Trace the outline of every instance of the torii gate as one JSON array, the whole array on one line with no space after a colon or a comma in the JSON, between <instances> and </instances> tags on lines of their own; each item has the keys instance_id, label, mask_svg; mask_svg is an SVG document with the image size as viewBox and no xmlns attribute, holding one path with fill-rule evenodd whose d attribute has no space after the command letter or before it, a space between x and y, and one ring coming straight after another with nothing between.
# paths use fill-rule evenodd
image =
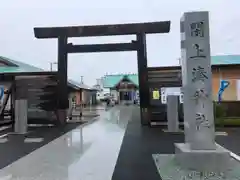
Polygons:
<instances>
[{"instance_id":1,"label":"torii gate","mask_svg":"<svg viewBox=\"0 0 240 180\"><path fill-rule=\"evenodd\" d=\"M146 34L167 33L170 31L170 21L164 21L160 22L137 23L127 24L118 24L104 25L82 26L54 27L42 27L34 28L35 37L40 39L51 38L58 38L58 75L59 81L58 86L58 93L59 101L58 105L59 113L59 118L62 124L65 124L66 120L66 110L68 107L67 78L67 67L68 53L84 53L103 52L126 51L137 51L138 74L139 76L139 91L140 99L141 117L141 121L142 125L148 125L148 109L150 100L149 95L149 91L147 69L147 57L146 38ZM72 43L68 43L68 38L75 37L107 36L114 36L117 35L136 35L136 39L129 43L96 44L84 45L73 45Z\"/></svg>"}]
</instances>

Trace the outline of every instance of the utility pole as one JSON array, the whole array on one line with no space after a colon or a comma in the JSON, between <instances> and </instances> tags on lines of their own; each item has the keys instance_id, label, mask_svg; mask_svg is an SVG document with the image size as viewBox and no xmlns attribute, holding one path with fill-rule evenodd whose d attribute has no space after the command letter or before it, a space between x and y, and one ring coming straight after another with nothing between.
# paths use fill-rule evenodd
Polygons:
<instances>
[{"instance_id":1,"label":"utility pole","mask_svg":"<svg viewBox=\"0 0 240 180\"><path fill-rule=\"evenodd\" d=\"M182 65L181 58L178 58L179 65L181 66Z\"/></svg>"},{"instance_id":2,"label":"utility pole","mask_svg":"<svg viewBox=\"0 0 240 180\"><path fill-rule=\"evenodd\" d=\"M55 64L59 64L56 62L50 62L50 71L53 71L53 65Z\"/></svg>"},{"instance_id":3,"label":"utility pole","mask_svg":"<svg viewBox=\"0 0 240 180\"><path fill-rule=\"evenodd\" d=\"M81 77L81 82L83 85L83 76L79 76Z\"/></svg>"}]
</instances>

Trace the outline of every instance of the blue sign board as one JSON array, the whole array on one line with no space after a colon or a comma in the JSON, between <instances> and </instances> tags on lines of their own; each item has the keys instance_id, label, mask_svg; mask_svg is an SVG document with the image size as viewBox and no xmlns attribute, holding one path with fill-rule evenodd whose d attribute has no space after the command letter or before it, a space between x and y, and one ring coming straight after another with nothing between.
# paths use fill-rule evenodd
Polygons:
<instances>
[{"instance_id":1,"label":"blue sign board","mask_svg":"<svg viewBox=\"0 0 240 180\"><path fill-rule=\"evenodd\" d=\"M226 80L221 80L220 83L220 87L218 93L218 102L220 103L222 100L222 95L224 91L230 84L230 82Z\"/></svg>"},{"instance_id":2,"label":"blue sign board","mask_svg":"<svg viewBox=\"0 0 240 180\"><path fill-rule=\"evenodd\" d=\"M4 96L4 87L2 85L0 88L0 99L1 101Z\"/></svg>"}]
</instances>

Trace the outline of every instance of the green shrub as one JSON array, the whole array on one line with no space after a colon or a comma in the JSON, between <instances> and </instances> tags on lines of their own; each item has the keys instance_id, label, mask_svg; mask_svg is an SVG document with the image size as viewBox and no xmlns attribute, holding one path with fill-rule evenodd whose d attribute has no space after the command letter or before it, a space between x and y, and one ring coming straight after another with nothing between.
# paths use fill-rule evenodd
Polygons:
<instances>
[{"instance_id":1,"label":"green shrub","mask_svg":"<svg viewBox=\"0 0 240 180\"><path fill-rule=\"evenodd\" d=\"M220 119L226 117L226 111L223 105L219 104L215 102L214 104L215 114L215 118Z\"/></svg>"},{"instance_id":2,"label":"green shrub","mask_svg":"<svg viewBox=\"0 0 240 180\"><path fill-rule=\"evenodd\" d=\"M215 125L219 126L220 127L224 127L225 123L224 118L225 120L226 115L226 111L223 105L220 104L216 102L214 104L214 111L215 121Z\"/></svg>"},{"instance_id":3,"label":"green shrub","mask_svg":"<svg viewBox=\"0 0 240 180\"><path fill-rule=\"evenodd\" d=\"M216 119L215 121L215 125L219 127L230 126L240 126L240 119L238 118L222 118L220 119Z\"/></svg>"}]
</instances>

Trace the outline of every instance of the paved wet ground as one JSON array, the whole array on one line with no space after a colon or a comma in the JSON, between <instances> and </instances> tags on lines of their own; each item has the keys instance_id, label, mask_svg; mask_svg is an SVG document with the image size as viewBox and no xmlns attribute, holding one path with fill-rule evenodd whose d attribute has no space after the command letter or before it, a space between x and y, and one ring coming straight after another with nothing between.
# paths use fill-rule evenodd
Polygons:
<instances>
[{"instance_id":1,"label":"paved wet ground","mask_svg":"<svg viewBox=\"0 0 240 180\"><path fill-rule=\"evenodd\" d=\"M69 124L65 127L64 128L50 127L33 127L29 128L29 133L25 135L13 135L10 130L6 133L10 133L8 135L6 134L1 136L0 141L0 168L3 168L21 158L32 152L37 149L47 144L57 138L74 129L82 123L77 123L75 124Z\"/></svg>"},{"instance_id":2,"label":"paved wet ground","mask_svg":"<svg viewBox=\"0 0 240 180\"><path fill-rule=\"evenodd\" d=\"M218 143L234 153L240 156L240 127L236 128L222 128L222 131L227 132L228 135L226 136L217 136L216 141Z\"/></svg>"},{"instance_id":3,"label":"paved wet ground","mask_svg":"<svg viewBox=\"0 0 240 180\"><path fill-rule=\"evenodd\" d=\"M0 179L15 180L15 179L34 180L79 180L110 180L116 163L122 141L128 121L132 118L132 109L130 106L126 107L115 107L108 111L101 113L98 120L88 124L78 126L67 133L25 156L6 167L0 170ZM24 139L24 143L18 144L19 145L11 148L18 154L18 151L24 151L21 146L30 146L28 144L36 144L41 142L41 139L29 140ZM3 148L7 145L3 143L2 146ZM7 152L0 152L7 155ZM41 138L45 139L46 137Z\"/></svg>"},{"instance_id":4,"label":"paved wet ground","mask_svg":"<svg viewBox=\"0 0 240 180\"><path fill-rule=\"evenodd\" d=\"M103 111L105 111L105 106L95 106L93 107L87 107L82 110L78 109L74 109L72 112L71 116L72 118L68 121L70 122L81 121L85 122L88 121L88 120L98 116L102 114ZM82 116L79 115L82 113Z\"/></svg>"},{"instance_id":5,"label":"paved wet ground","mask_svg":"<svg viewBox=\"0 0 240 180\"><path fill-rule=\"evenodd\" d=\"M123 141L115 169L112 180L160 180L160 177L158 173L151 154L161 153L159 154L174 154L174 142L183 142L185 136L181 135L175 135L167 133L164 133L160 127L155 127L141 126L140 119L139 109L135 108L134 111L132 121L129 122Z\"/></svg>"},{"instance_id":6,"label":"paved wet ground","mask_svg":"<svg viewBox=\"0 0 240 180\"><path fill-rule=\"evenodd\" d=\"M11 138L5 143L4 138L0 138L0 168L0 179L7 180L14 180L18 179L29 180L95 180L144 180L148 179L155 180L160 180L160 178L152 158L152 154L174 154L174 142L183 142L184 138L183 134L174 134L164 133L161 128L142 126L140 124L139 108L135 106L116 106L106 111L103 109L99 111L99 119L82 125L71 124L65 130L54 128L47 133L41 128L34 134L30 134L26 137L20 137L16 139ZM227 136L218 136L216 141L220 144L236 153L240 153L240 149L238 144L240 136L240 130L236 129L225 129L229 135Z\"/></svg>"}]
</instances>

